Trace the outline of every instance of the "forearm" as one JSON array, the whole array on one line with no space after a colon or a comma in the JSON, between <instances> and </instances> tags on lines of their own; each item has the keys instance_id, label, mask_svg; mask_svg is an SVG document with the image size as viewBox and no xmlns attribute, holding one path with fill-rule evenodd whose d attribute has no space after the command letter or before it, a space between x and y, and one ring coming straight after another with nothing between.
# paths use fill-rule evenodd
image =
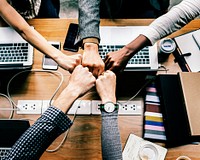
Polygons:
<instances>
[{"instance_id":1,"label":"forearm","mask_svg":"<svg viewBox=\"0 0 200 160\"><path fill-rule=\"evenodd\" d=\"M11 152L7 155L6 160L12 159L16 159L25 160L27 159L31 160L35 159L39 159L40 157L47 148L58 136L69 128L72 124L72 123L68 117L62 112L58 109L54 107L49 107L45 113L29 128L15 144L12 148Z\"/></svg>"},{"instance_id":2,"label":"forearm","mask_svg":"<svg viewBox=\"0 0 200 160\"><path fill-rule=\"evenodd\" d=\"M29 27L26 28L22 28L24 29L19 32L19 33L22 37L34 47L40 51L41 52L47 55L52 58L56 61L57 61L58 57L62 55L63 53L59 50L57 49L47 42L47 40L39 33L34 29Z\"/></svg>"},{"instance_id":3,"label":"forearm","mask_svg":"<svg viewBox=\"0 0 200 160\"><path fill-rule=\"evenodd\" d=\"M66 88L65 89L53 103L53 105L57 107L59 109L64 113L67 113L72 104L78 97L79 95L77 90L77 93L75 88L70 88L69 86Z\"/></svg>"},{"instance_id":4,"label":"forearm","mask_svg":"<svg viewBox=\"0 0 200 160\"><path fill-rule=\"evenodd\" d=\"M99 31L100 17L99 12L100 0L80 0L78 1L79 9L79 41L82 41L83 39L90 38L95 38L99 40L100 38Z\"/></svg>"},{"instance_id":5,"label":"forearm","mask_svg":"<svg viewBox=\"0 0 200 160\"><path fill-rule=\"evenodd\" d=\"M178 30L195 18L198 16L199 16L200 8L200 1L198 0L183 0L181 3L173 7L169 12L162 16L158 18L153 22L150 25L147 30L145 30L142 34L146 36L151 42L153 44L158 40Z\"/></svg>"},{"instance_id":6,"label":"forearm","mask_svg":"<svg viewBox=\"0 0 200 160\"><path fill-rule=\"evenodd\" d=\"M62 52L58 50L57 50L49 44L48 43L47 41L42 35L32 28L30 26L23 18L20 14L16 12L16 10L12 7L4 0L2 0L0 3L0 15L4 20L7 23L19 33L23 38L40 51L45 54L46 54L56 60L58 56L62 54Z\"/></svg>"},{"instance_id":7,"label":"forearm","mask_svg":"<svg viewBox=\"0 0 200 160\"><path fill-rule=\"evenodd\" d=\"M118 115L118 111L114 111L113 113L108 113L102 112L101 116L102 116L102 132L101 136L102 140L101 139L102 151L102 155L103 159L108 160L122 160L122 148L120 139L120 135L118 125L118 121L117 117Z\"/></svg>"},{"instance_id":8,"label":"forearm","mask_svg":"<svg viewBox=\"0 0 200 160\"><path fill-rule=\"evenodd\" d=\"M147 46L150 46L151 44L151 43L148 38L143 35L139 35L139 36L128 44L124 46L124 47L120 50L125 53L123 54L129 57L129 59L131 58L139 51L143 48Z\"/></svg>"}]
</instances>

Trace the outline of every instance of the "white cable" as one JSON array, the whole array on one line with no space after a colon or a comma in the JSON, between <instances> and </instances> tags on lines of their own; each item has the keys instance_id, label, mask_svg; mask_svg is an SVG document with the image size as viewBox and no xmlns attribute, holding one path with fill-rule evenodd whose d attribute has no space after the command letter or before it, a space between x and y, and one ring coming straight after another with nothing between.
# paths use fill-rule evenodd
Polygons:
<instances>
[{"instance_id":1,"label":"white cable","mask_svg":"<svg viewBox=\"0 0 200 160\"><path fill-rule=\"evenodd\" d=\"M175 160L192 160L187 156L180 156Z\"/></svg>"},{"instance_id":2,"label":"white cable","mask_svg":"<svg viewBox=\"0 0 200 160\"><path fill-rule=\"evenodd\" d=\"M120 104L126 104L130 101L134 99L145 87L153 80L151 79L149 80L137 91L135 95L134 95L129 99L125 102L122 103L118 102Z\"/></svg>"},{"instance_id":3,"label":"white cable","mask_svg":"<svg viewBox=\"0 0 200 160\"><path fill-rule=\"evenodd\" d=\"M11 100L7 95L0 93L0 96L3 96L4 97L8 100L10 104L10 108L0 108L0 110L6 110L4 111L9 110L11 111L10 114L9 119L11 119L13 117L14 111L15 110Z\"/></svg>"},{"instance_id":4,"label":"white cable","mask_svg":"<svg viewBox=\"0 0 200 160\"><path fill-rule=\"evenodd\" d=\"M46 152L53 153L51 152L55 152L60 149L61 146L63 145L67 138L70 130L70 127L65 133L65 134L62 140L58 146L54 149L50 150L47 149ZM80 100L79 104L78 104L72 119L72 123L74 123L74 122L78 109L81 105L82 100L80 98ZM92 94L89 92L87 92L82 98L88 95L88 94Z\"/></svg>"},{"instance_id":5,"label":"white cable","mask_svg":"<svg viewBox=\"0 0 200 160\"><path fill-rule=\"evenodd\" d=\"M67 138L70 130L70 127L65 133L65 134L62 140L58 146L54 149L49 150L48 148L46 151L47 152L51 152L49 153L55 152L60 149L61 146L63 145ZM78 104L75 112L72 119L72 122L73 124L76 116L76 114L80 105L82 101L81 99L79 103L80 104Z\"/></svg>"},{"instance_id":6,"label":"white cable","mask_svg":"<svg viewBox=\"0 0 200 160\"><path fill-rule=\"evenodd\" d=\"M44 72L55 73L59 74L61 78L60 82L58 86L54 92L51 98L50 99L50 105L57 92L62 84L64 80L63 74L62 73L58 71L47 70L43 71L45 70L40 70L34 69L36 70L25 70L18 73L13 76L9 81L7 85L7 94L14 106L17 107L17 105L12 99L9 92L10 85L13 79L19 75L26 72Z\"/></svg>"}]
</instances>

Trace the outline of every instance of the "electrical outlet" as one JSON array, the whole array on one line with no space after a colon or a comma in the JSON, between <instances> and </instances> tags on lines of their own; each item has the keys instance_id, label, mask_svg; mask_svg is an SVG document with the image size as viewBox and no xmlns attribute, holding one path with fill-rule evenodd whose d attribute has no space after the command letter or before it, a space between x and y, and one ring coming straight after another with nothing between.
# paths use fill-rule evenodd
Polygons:
<instances>
[{"instance_id":1,"label":"electrical outlet","mask_svg":"<svg viewBox=\"0 0 200 160\"><path fill-rule=\"evenodd\" d=\"M143 102L144 103L142 98L140 99L135 99L131 101L119 101L119 115L142 115L143 111L143 107L144 109L143 104L144 106Z\"/></svg>"},{"instance_id":2,"label":"electrical outlet","mask_svg":"<svg viewBox=\"0 0 200 160\"><path fill-rule=\"evenodd\" d=\"M43 100L42 103L43 101L42 108L42 112L41 110L42 114L47 110L50 105L49 106L50 100ZM52 100L52 104L53 102L55 100Z\"/></svg>"},{"instance_id":3,"label":"electrical outlet","mask_svg":"<svg viewBox=\"0 0 200 160\"><path fill-rule=\"evenodd\" d=\"M126 102L128 101L118 101L119 106L119 110L118 114L121 115L142 115L143 107L143 101L142 97L140 100L139 98L131 101ZM92 113L93 115L97 115L101 114L101 112L99 108L99 104L101 104L101 101L99 100L92 100Z\"/></svg>"},{"instance_id":4,"label":"electrical outlet","mask_svg":"<svg viewBox=\"0 0 200 160\"><path fill-rule=\"evenodd\" d=\"M41 114L42 108L42 100L18 100L17 109L18 107L17 114Z\"/></svg>"},{"instance_id":5,"label":"electrical outlet","mask_svg":"<svg viewBox=\"0 0 200 160\"><path fill-rule=\"evenodd\" d=\"M90 115L91 113L91 100L76 100L72 105L67 114L69 115L73 114L74 116L74 114L79 115Z\"/></svg>"},{"instance_id":6,"label":"electrical outlet","mask_svg":"<svg viewBox=\"0 0 200 160\"><path fill-rule=\"evenodd\" d=\"M92 115L100 115L101 113L100 109L99 108L99 104L101 104L101 101L99 100L92 100Z\"/></svg>"}]
</instances>

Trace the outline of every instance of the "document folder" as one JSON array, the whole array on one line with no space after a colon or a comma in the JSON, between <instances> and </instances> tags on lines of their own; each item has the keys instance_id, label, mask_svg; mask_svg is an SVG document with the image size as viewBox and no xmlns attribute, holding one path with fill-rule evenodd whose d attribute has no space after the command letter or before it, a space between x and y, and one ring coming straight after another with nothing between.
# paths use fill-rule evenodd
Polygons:
<instances>
[{"instance_id":1,"label":"document folder","mask_svg":"<svg viewBox=\"0 0 200 160\"><path fill-rule=\"evenodd\" d=\"M200 92L200 73L188 72L182 72L178 74L180 79L181 87L183 95L183 102L186 109L188 119L189 123L190 131L191 136L199 136L200 134L199 115L200 117L200 96L199 98Z\"/></svg>"},{"instance_id":2,"label":"document folder","mask_svg":"<svg viewBox=\"0 0 200 160\"><path fill-rule=\"evenodd\" d=\"M163 115L163 121L165 129L166 137L166 147L173 147L200 141L200 128L199 124L200 106L200 97L199 99L200 91L200 73L190 72L183 72L176 74L158 75L156 81L158 93L160 100L161 107L161 111Z\"/></svg>"},{"instance_id":3,"label":"document folder","mask_svg":"<svg viewBox=\"0 0 200 160\"><path fill-rule=\"evenodd\" d=\"M182 145L190 143L190 131L188 122L187 117L186 110L183 104L183 100L182 95L180 91L180 86L179 82L178 77L177 75L158 75L156 81L158 93L159 97L160 97L161 111L163 115L163 121L165 129L166 139L166 147L173 147Z\"/></svg>"}]
</instances>

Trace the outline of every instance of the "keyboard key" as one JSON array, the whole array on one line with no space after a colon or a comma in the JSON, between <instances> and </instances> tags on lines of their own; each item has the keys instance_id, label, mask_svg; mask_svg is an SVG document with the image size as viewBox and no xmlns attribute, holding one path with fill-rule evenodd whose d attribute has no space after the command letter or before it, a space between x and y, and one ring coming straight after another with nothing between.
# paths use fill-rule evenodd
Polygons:
<instances>
[{"instance_id":1,"label":"keyboard key","mask_svg":"<svg viewBox=\"0 0 200 160\"><path fill-rule=\"evenodd\" d=\"M129 60L128 64L150 64L149 48L147 47L145 47L136 54ZM120 49L124 46L120 45L100 45L99 48L99 53L102 59L105 59L107 53L119 50Z\"/></svg>"},{"instance_id":2,"label":"keyboard key","mask_svg":"<svg viewBox=\"0 0 200 160\"><path fill-rule=\"evenodd\" d=\"M21 62L29 60L28 59L28 43L8 43L6 44L0 44L0 58L1 56L0 62L12 62L16 61L16 58L18 62L23 61Z\"/></svg>"}]
</instances>

